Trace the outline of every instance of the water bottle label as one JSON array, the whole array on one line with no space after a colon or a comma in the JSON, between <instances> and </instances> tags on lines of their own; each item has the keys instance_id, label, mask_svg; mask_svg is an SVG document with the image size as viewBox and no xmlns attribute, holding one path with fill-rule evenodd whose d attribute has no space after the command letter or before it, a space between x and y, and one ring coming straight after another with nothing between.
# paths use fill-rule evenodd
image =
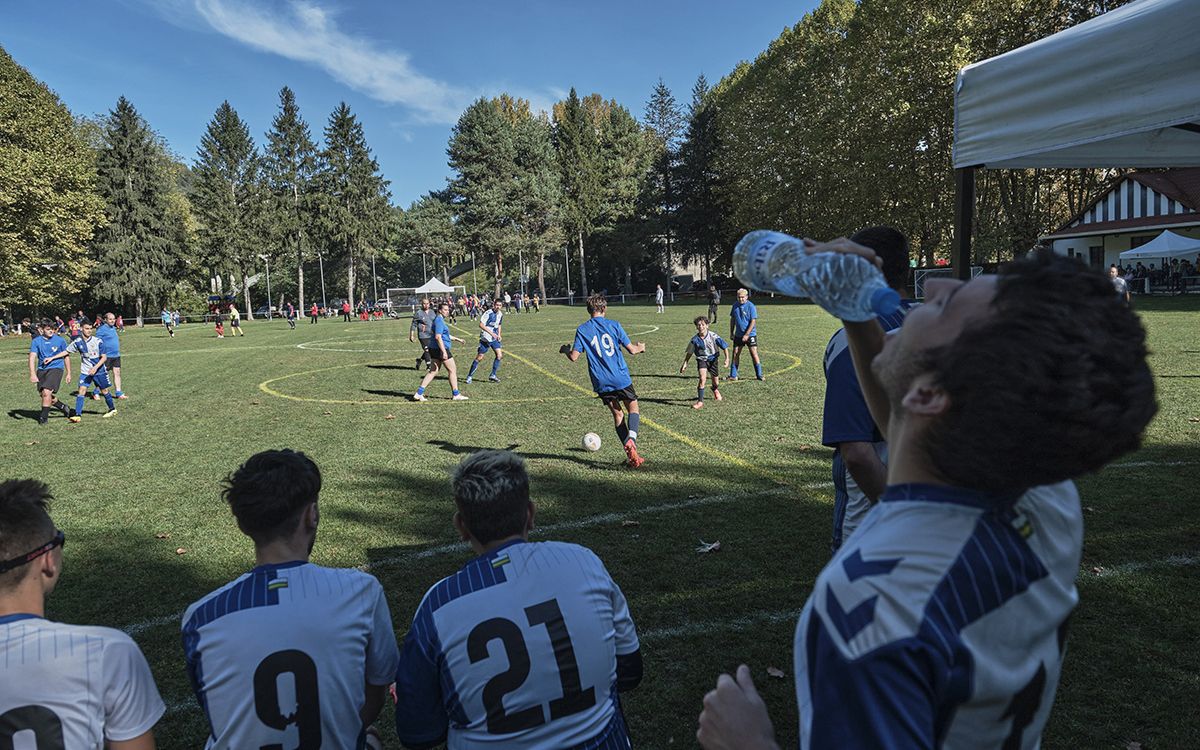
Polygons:
<instances>
[{"instance_id":1,"label":"water bottle label","mask_svg":"<svg viewBox=\"0 0 1200 750\"><path fill-rule=\"evenodd\" d=\"M769 275L767 267L775 247L782 242L791 239L788 235L776 232L767 232L750 248L747 259L749 272L753 284L765 290L771 290L777 288Z\"/></svg>"}]
</instances>

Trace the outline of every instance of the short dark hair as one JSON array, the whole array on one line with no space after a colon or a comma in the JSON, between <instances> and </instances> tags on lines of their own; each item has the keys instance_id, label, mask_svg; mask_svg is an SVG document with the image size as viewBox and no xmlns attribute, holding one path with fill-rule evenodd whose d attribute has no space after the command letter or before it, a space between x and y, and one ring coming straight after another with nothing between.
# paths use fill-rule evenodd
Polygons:
<instances>
[{"instance_id":1,"label":"short dark hair","mask_svg":"<svg viewBox=\"0 0 1200 750\"><path fill-rule=\"evenodd\" d=\"M36 323L36 327L44 328L47 327L54 327L54 322L48 319L43 318Z\"/></svg>"},{"instance_id":2,"label":"short dark hair","mask_svg":"<svg viewBox=\"0 0 1200 750\"><path fill-rule=\"evenodd\" d=\"M527 510L530 501L528 476L523 459L510 451L498 450L482 450L469 455L454 469L451 477L455 502L461 518L471 535L482 544L520 534L525 530Z\"/></svg>"},{"instance_id":3,"label":"short dark hair","mask_svg":"<svg viewBox=\"0 0 1200 750\"><path fill-rule=\"evenodd\" d=\"M596 293L588 297L586 303L589 314L593 315L597 312L602 312L606 310L607 306L607 302L606 297L602 294Z\"/></svg>"},{"instance_id":4,"label":"short dark hair","mask_svg":"<svg viewBox=\"0 0 1200 750\"><path fill-rule=\"evenodd\" d=\"M302 509L317 501L321 487L321 474L316 464L302 452L283 449L264 451L253 455L225 480L221 496L229 505L241 530L258 544L266 543L288 536L296 530Z\"/></svg>"},{"instance_id":5,"label":"short dark hair","mask_svg":"<svg viewBox=\"0 0 1200 750\"><path fill-rule=\"evenodd\" d=\"M6 561L29 552L46 543L54 536L55 526L49 515L49 508L52 497L49 487L39 480L28 479L24 480L6 480L0 484L0 561ZM0 592L14 588L24 580L31 568L28 564L0 574Z\"/></svg>"},{"instance_id":6,"label":"short dark hair","mask_svg":"<svg viewBox=\"0 0 1200 750\"><path fill-rule=\"evenodd\" d=\"M698 315L700 316L695 317L693 321L693 325L699 324L702 321L711 325L711 321L707 317L703 315Z\"/></svg>"},{"instance_id":7,"label":"short dark hair","mask_svg":"<svg viewBox=\"0 0 1200 750\"><path fill-rule=\"evenodd\" d=\"M902 288L907 286L909 271L910 249L907 237L897 229L889 226L873 226L861 230L850 237L851 241L874 250L883 262L882 270L889 287Z\"/></svg>"},{"instance_id":8,"label":"short dark hair","mask_svg":"<svg viewBox=\"0 0 1200 750\"><path fill-rule=\"evenodd\" d=\"M1142 432L1157 410L1154 381L1148 365L1144 330L1137 316L1116 296L1106 275L1085 267L1081 262L1044 249L1002 268L990 316L966 327L954 342L927 352L923 366L950 395L950 411L932 424L923 441L936 470L951 483L992 493L1011 494L1092 472L1140 445Z\"/></svg>"}]
</instances>

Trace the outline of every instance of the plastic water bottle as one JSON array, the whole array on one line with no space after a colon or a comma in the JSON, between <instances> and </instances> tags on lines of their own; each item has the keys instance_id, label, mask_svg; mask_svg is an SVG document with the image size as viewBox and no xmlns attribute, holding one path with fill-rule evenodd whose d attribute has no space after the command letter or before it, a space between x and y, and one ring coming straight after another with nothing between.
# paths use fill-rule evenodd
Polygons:
<instances>
[{"instance_id":1,"label":"plastic water bottle","mask_svg":"<svg viewBox=\"0 0 1200 750\"><path fill-rule=\"evenodd\" d=\"M831 252L807 254L802 240L779 232L757 230L744 235L733 252L733 265L736 276L749 287L758 291L775 292L794 297L807 297L839 319L850 321L868 321L878 316L894 313L900 306L900 296L888 286L882 273L875 264L858 255Z\"/></svg>"}]
</instances>

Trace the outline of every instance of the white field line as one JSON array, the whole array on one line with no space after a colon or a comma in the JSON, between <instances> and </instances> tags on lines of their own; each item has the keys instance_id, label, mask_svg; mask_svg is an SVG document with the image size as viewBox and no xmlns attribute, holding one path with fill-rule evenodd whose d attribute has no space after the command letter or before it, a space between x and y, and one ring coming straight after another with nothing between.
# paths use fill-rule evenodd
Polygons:
<instances>
[{"instance_id":1,"label":"white field line","mask_svg":"<svg viewBox=\"0 0 1200 750\"><path fill-rule=\"evenodd\" d=\"M708 505L727 503L750 498L779 496L794 493L796 488L786 487L776 487L740 494L730 493L690 498L680 501L632 509L626 512L606 513L536 528L532 535L536 537L563 531L615 523L634 516L673 511ZM461 541L412 551L360 565L358 569L368 571L410 560L423 559L454 552L467 552L467 545ZM181 622L183 611L173 614L163 615L136 622L121 629L127 634L133 636L154 628ZM805 484L801 489L820 489L830 487L832 483L822 483Z\"/></svg>"},{"instance_id":2,"label":"white field line","mask_svg":"<svg viewBox=\"0 0 1200 750\"><path fill-rule=\"evenodd\" d=\"M1174 460L1170 461L1141 461L1112 464L1107 467L1109 469L1116 469L1146 467L1161 466L1179 466L1200 464L1200 461L1186 460Z\"/></svg>"},{"instance_id":3,"label":"white field line","mask_svg":"<svg viewBox=\"0 0 1200 750\"><path fill-rule=\"evenodd\" d=\"M1098 566L1084 570L1081 578L1116 578L1136 574L1148 570L1167 568L1187 567L1200 565L1200 555L1171 555L1160 559L1148 561L1137 561L1115 565L1111 567Z\"/></svg>"}]
</instances>

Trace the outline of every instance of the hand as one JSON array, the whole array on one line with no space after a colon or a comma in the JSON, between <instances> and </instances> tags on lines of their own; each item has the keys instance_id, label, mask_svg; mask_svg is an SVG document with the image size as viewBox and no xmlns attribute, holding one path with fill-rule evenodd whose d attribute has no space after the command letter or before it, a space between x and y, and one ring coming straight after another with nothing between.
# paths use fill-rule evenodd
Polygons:
<instances>
[{"instance_id":1,"label":"hand","mask_svg":"<svg viewBox=\"0 0 1200 750\"><path fill-rule=\"evenodd\" d=\"M95 367L91 367L93 368L86 368L86 375L91 376L95 374L97 368Z\"/></svg>"},{"instance_id":2,"label":"hand","mask_svg":"<svg viewBox=\"0 0 1200 750\"><path fill-rule=\"evenodd\" d=\"M43 366L47 365L51 362L53 358L47 357L43 359L41 363Z\"/></svg>"},{"instance_id":3,"label":"hand","mask_svg":"<svg viewBox=\"0 0 1200 750\"><path fill-rule=\"evenodd\" d=\"M882 270L883 261L873 250L862 245L855 243L843 236L828 242L820 243L810 238L804 238L805 250L808 255L825 252L835 252L860 255L874 263Z\"/></svg>"},{"instance_id":4,"label":"hand","mask_svg":"<svg viewBox=\"0 0 1200 750\"><path fill-rule=\"evenodd\" d=\"M30 376L30 382L35 384L39 381L35 373L31 373Z\"/></svg>"},{"instance_id":5,"label":"hand","mask_svg":"<svg viewBox=\"0 0 1200 750\"><path fill-rule=\"evenodd\" d=\"M720 675L715 689L703 698L703 709L699 717L698 741L705 750L778 750L772 725L764 703L756 690L748 666L742 665L737 668L736 679L726 674Z\"/></svg>"}]
</instances>

